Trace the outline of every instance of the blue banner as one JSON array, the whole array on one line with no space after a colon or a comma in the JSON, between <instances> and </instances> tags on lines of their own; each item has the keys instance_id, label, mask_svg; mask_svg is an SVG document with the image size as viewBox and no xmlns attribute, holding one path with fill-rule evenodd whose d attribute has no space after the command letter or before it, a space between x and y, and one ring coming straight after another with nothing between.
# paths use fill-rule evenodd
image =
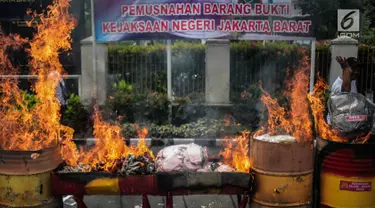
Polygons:
<instances>
[{"instance_id":1,"label":"blue banner","mask_svg":"<svg viewBox=\"0 0 375 208\"><path fill-rule=\"evenodd\" d=\"M94 0L95 12L95 29L97 42L105 42L125 40L154 39L176 39L181 38L204 39L224 38L227 39L294 39L294 37L304 37L309 38L313 37L313 25L309 16L294 15L291 3L257 3L253 4L245 3L240 3L236 0L190 0L192 1L181 0Z\"/></svg>"}]
</instances>

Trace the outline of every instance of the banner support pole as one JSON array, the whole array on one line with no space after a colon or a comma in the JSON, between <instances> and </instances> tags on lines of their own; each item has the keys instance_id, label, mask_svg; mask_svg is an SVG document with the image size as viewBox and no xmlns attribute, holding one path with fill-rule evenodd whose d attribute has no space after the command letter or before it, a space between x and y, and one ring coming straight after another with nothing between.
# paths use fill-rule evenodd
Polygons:
<instances>
[{"instance_id":1,"label":"banner support pole","mask_svg":"<svg viewBox=\"0 0 375 208\"><path fill-rule=\"evenodd\" d=\"M316 52L316 41L315 39L311 41L311 62L310 69L311 67L310 74L310 92L313 92L314 88L315 76L315 68Z\"/></svg>"},{"instance_id":2,"label":"banner support pole","mask_svg":"<svg viewBox=\"0 0 375 208\"><path fill-rule=\"evenodd\" d=\"M169 38L167 41L167 89L168 99L171 103L172 101L172 52L171 41ZM169 108L169 121L171 124L172 120L172 106L170 103Z\"/></svg>"},{"instance_id":3,"label":"banner support pole","mask_svg":"<svg viewBox=\"0 0 375 208\"><path fill-rule=\"evenodd\" d=\"M92 45L93 67L93 98L95 105L97 102L97 65L96 46L96 40L95 27L94 8L94 0L91 0L91 20L92 38Z\"/></svg>"}]
</instances>

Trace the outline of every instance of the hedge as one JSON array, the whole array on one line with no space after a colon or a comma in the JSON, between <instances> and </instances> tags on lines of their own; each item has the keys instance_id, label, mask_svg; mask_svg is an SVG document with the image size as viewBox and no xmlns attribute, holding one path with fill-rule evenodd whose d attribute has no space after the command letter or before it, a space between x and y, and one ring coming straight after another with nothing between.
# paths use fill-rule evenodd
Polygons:
<instances>
[{"instance_id":1,"label":"hedge","mask_svg":"<svg viewBox=\"0 0 375 208\"><path fill-rule=\"evenodd\" d=\"M147 137L156 138L218 138L226 136L240 135L242 131L247 130L245 126L238 125L234 125L226 126L224 120L209 119L205 118L201 118L195 122L188 123L180 126L175 126L170 124L166 125L158 125L150 123L139 124L137 123L136 125L143 128L147 128L149 133ZM127 123L122 125L122 135L126 138L135 138L138 136L134 123Z\"/></svg>"}]
</instances>

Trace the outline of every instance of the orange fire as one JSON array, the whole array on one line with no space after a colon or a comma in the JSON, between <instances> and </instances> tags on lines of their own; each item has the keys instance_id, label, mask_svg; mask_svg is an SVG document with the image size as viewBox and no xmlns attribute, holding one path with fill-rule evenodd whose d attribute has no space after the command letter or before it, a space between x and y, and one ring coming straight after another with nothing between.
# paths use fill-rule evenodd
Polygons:
<instances>
[{"instance_id":1,"label":"orange fire","mask_svg":"<svg viewBox=\"0 0 375 208\"><path fill-rule=\"evenodd\" d=\"M1 148L9 150L36 150L53 146L58 144L62 138L68 147L73 134L73 130L60 124L60 106L57 99L55 90L59 80L49 79L48 75L53 71L62 72L63 68L59 61L59 54L63 51L70 50L70 34L75 24L75 20L70 16L68 11L70 0L55 0L53 5L48 7L46 14L33 14L34 19L27 24L31 27L38 20L35 27L37 31L33 39L29 41L18 38L12 38L18 42L30 45L29 53L32 59L30 63L32 74L38 75L37 83L33 87L36 97L38 101L33 109L28 109L26 103L25 96L16 85L16 81L5 80L1 82L2 95L1 112L1 138L2 136ZM9 71L2 70L3 75L16 74L17 70ZM5 58L1 58L2 63L6 63Z\"/></svg>"},{"instance_id":2,"label":"orange fire","mask_svg":"<svg viewBox=\"0 0 375 208\"><path fill-rule=\"evenodd\" d=\"M40 14L33 13L33 19L27 25L34 27L37 31L32 40L26 40L14 35L5 36L0 31L0 57L1 75L16 75L17 71L12 65L5 53L8 48L15 47L20 47L27 44L31 47L27 51L32 58L30 62L32 74L38 75L38 79L33 88L38 101L33 109L28 108L25 96L18 87L16 79L5 79L0 84L0 88L2 96L0 102L0 133L1 139L0 144L2 149L13 150L36 150L58 145L62 139L62 154L67 163L72 166L80 164L87 164L92 167L98 163L104 164L104 170L109 170L114 161L129 154L137 156L147 154L153 158L153 154L146 145L145 138L148 133L147 129L138 129L140 139L137 146L127 146L124 139L120 134L120 127L111 125L103 121L99 111L94 112L94 135L98 140L93 149L89 152L78 150L72 141L73 130L60 124L60 105L56 95L56 88L61 78L58 74L64 71L59 59L60 52L71 50L71 33L76 23L75 19L69 14L70 0L54 0L54 4L48 7L46 13Z\"/></svg>"},{"instance_id":3,"label":"orange fire","mask_svg":"<svg viewBox=\"0 0 375 208\"><path fill-rule=\"evenodd\" d=\"M237 172L244 172L248 173L250 169L249 145L250 137L250 132L246 131L244 131L241 136L236 136L235 138L235 142L233 142L233 139L229 137L225 137L224 140L224 147L225 145L224 151L220 151L220 156L222 156L225 164L230 166L234 168Z\"/></svg>"},{"instance_id":4,"label":"orange fire","mask_svg":"<svg viewBox=\"0 0 375 208\"><path fill-rule=\"evenodd\" d=\"M347 142L347 140L340 138L340 137L326 122L324 115L326 103L324 96L325 93L328 88L327 84L324 81L322 77L318 76L317 82L314 87L314 89L312 93L308 95L308 98L311 104L312 113L315 121L315 128L319 136L323 139L328 139L337 142Z\"/></svg>"},{"instance_id":5,"label":"orange fire","mask_svg":"<svg viewBox=\"0 0 375 208\"><path fill-rule=\"evenodd\" d=\"M70 166L74 166L80 164L90 165L91 168L95 168L97 164L102 164L102 168L106 171L110 171L112 166L114 162L122 157L126 157L131 154L137 156L148 154L151 158L155 158L151 151L147 146L145 140L148 133L148 129L138 129L139 140L137 146L127 146L124 139L120 133L120 126L112 125L104 121L99 111L95 107L94 117L93 115L94 123L94 135L97 140L93 148L86 152L82 149L78 152L79 157L78 159L73 157L66 157L66 161Z\"/></svg>"},{"instance_id":6,"label":"orange fire","mask_svg":"<svg viewBox=\"0 0 375 208\"><path fill-rule=\"evenodd\" d=\"M309 82L309 77L310 69L308 56L304 56L304 58L300 61L298 69L294 73L293 77L288 82L284 94L289 99L290 110L288 111L279 105L277 100L271 97L269 93L267 92L260 86L263 93L261 97L262 102L264 103L268 111L268 118L267 127L263 127L255 133L255 136L266 134L272 135L279 134L288 134L295 137L299 141L303 141L307 142L312 141L312 123L309 112L309 105L307 97Z\"/></svg>"}]
</instances>

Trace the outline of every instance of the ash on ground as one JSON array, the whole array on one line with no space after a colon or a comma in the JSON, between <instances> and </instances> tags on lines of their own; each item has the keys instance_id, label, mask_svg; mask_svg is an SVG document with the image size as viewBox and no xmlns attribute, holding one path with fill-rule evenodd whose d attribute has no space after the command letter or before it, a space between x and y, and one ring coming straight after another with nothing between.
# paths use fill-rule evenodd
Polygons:
<instances>
[{"instance_id":1,"label":"ash on ground","mask_svg":"<svg viewBox=\"0 0 375 208\"><path fill-rule=\"evenodd\" d=\"M109 171L110 173L124 176L127 175L150 175L156 172L155 165L153 160L148 154L144 154L146 155L140 156L129 155L126 157L122 157L118 159L113 162ZM104 163L97 163L96 166L91 168L90 165L86 165L82 164L74 167L69 166L65 166L61 172L102 172L106 171Z\"/></svg>"}]
</instances>

